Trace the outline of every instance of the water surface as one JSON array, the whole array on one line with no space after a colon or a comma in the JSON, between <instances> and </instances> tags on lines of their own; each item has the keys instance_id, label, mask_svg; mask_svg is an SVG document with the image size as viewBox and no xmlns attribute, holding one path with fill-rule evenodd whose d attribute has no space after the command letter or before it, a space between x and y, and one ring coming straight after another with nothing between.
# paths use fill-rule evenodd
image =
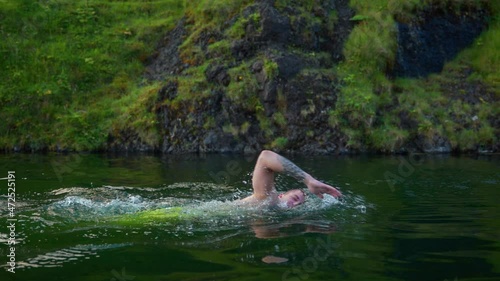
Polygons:
<instances>
[{"instance_id":1,"label":"water surface","mask_svg":"<svg viewBox=\"0 0 500 281\"><path fill-rule=\"evenodd\" d=\"M229 202L251 194L251 175L256 156L210 155L157 156L153 155L39 154L0 154L0 178L7 177L7 171L16 171L16 204L14 216L16 220L16 274L7 271L10 212L7 207L7 180L0 180L0 280L239 280L500 280L500 171L500 158L496 156L463 157L421 155L384 157L372 156L341 157L337 156L288 156L298 165L319 179L340 188L346 197L338 202L329 196L321 200L309 194L306 204L288 212L240 209ZM180 207L184 213L181 219L162 219L124 225L115 220L145 211ZM302 184L280 175L277 179L277 189L303 188Z\"/></svg>"}]
</instances>

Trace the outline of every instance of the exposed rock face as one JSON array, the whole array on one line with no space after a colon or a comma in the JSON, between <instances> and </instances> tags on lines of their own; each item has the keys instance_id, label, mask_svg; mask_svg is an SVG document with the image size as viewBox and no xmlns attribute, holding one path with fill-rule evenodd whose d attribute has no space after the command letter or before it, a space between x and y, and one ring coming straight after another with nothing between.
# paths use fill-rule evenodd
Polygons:
<instances>
[{"instance_id":1,"label":"exposed rock face","mask_svg":"<svg viewBox=\"0 0 500 281\"><path fill-rule=\"evenodd\" d=\"M309 55L315 52L329 52L337 61L342 57L341 46L349 34L353 24L349 19L355 14L348 6L348 0L329 1L315 10L319 17L333 10L338 10L339 21L334 30L327 30L326 24L315 23L312 27L299 11L293 8L286 8L281 11L274 7L273 1L260 1L248 7L238 17L228 20L228 26L234 24L240 17L249 18L258 12L259 21L249 20L245 27L245 33L242 38L232 41L230 46L231 60L235 60L237 65L248 62L248 70L256 81L255 93L250 93L246 98L257 101L262 107L260 112L230 98L228 86L232 83L240 83L240 77L231 77L229 70L235 63L222 60L207 52L208 41L215 36L201 36L197 43L204 52L203 56L208 59L213 59L206 69L204 75L211 90L210 94L195 101L185 101L176 106L166 105L159 107L158 114L162 125L163 139L162 151L167 153L186 152L250 152L259 150L279 137L286 139L290 150L331 152L336 151L339 135L328 127L328 110L332 109L336 100L336 78L314 69L331 67L333 62ZM147 78L159 80L182 75L191 65L181 62L178 49L186 35L184 19L162 41L148 69ZM174 100L178 94L178 83L173 79L159 91L159 103ZM271 62L277 68L275 74L267 73L265 64ZM225 38L219 33L215 37L220 40ZM293 22L289 19L293 16L298 19ZM314 71L303 72L306 68Z\"/></svg>"},{"instance_id":2,"label":"exposed rock face","mask_svg":"<svg viewBox=\"0 0 500 281\"><path fill-rule=\"evenodd\" d=\"M234 18L229 19L224 25L226 29L232 26L242 17L246 19L243 36L231 41L226 55L210 53L208 46L215 41L227 40L225 30L214 31L206 30L194 41L199 54L208 65L204 71L204 86L195 90L205 93L190 99L179 99L179 78L189 76L188 72L199 64L181 59L179 48L188 34L185 18L162 40L147 69L146 78L167 81L158 94L158 117L161 123L162 145L161 150L166 153L193 152L255 152L267 147L303 152L324 153L345 152L347 140L343 133L329 125L329 111L335 108L340 80L331 72L324 71L343 59L342 48L354 25L351 19L355 13L348 5L348 0L324 1L312 11L315 22L303 16L300 11L292 7L277 9L274 5L274 1L262 0L248 7ZM485 26L481 11L477 11L473 16L459 16L452 14L423 14L418 21L398 24L399 33L397 63L393 72L399 76L423 76L441 70L444 62L452 58L460 50L469 45ZM450 152L451 148L449 141L440 137L424 139L417 136L405 148L429 152ZM400 124L411 129L418 126L402 114ZM337 19L332 28L326 20L331 11L336 11ZM239 66L245 75L235 74L234 69ZM327 60L321 53L329 53ZM233 93L234 89L238 89L243 93Z\"/></svg>"},{"instance_id":3,"label":"exposed rock face","mask_svg":"<svg viewBox=\"0 0 500 281\"><path fill-rule=\"evenodd\" d=\"M178 49L182 43L186 35L185 24L185 19L182 19L173 30L166 34L166 35L159 43L156 52L151 56L149 65L147 67L145 75L147 79L156 80L160 80L170 75L177 75L181 73L183 69L187 67L180 59Z\"/></svg>"},{"instance_id":4,"label":"exposed rock face","mask_svg":"<svg viewBox=\"0 0 500 281\"><path fill-rule=\"evenodd\" d=\"M482 10L477 10L466 13L457 14L452 11L425 11L416 17L416 19L408 23L398 23L398 48L395 72L396 76L407 77L421 77L433 73L441 72L445 63L453 58L463 49L469 46L474 40L487 26L487 12Z\"/></svg>"}]
</instances>

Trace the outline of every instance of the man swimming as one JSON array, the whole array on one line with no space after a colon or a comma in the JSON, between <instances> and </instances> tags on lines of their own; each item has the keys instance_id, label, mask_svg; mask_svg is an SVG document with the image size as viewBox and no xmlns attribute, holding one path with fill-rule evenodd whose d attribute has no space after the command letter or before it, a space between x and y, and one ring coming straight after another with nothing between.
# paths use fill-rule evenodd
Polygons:
<instances>
[{"instance_id":1,"label":"man swimming","mask_svg":"<svg viewBox=\"0 0 500 281\"><path fill-rule=\"evenodd\" d=\"M301 169L289 160L278 154L268 150L264 150L260 154L258 158L254 169L252 178L253 194L246 198L242 199L242 202L254 204L262 204L272 206L282 206L286 208L292 208L305 202L305 193L299 189L294 189L281 194L276 191L274 181L274 173L285 173L304 183L310 192L323 199L323 194L328 194L337 198L343 195L335 188L319 181Z\"/></svg>"}]
</instances>

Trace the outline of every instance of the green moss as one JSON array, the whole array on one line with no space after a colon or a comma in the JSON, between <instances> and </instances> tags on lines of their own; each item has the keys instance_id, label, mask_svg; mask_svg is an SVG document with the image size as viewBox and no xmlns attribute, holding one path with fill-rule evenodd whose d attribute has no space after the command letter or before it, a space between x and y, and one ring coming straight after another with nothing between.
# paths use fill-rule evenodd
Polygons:
<instances>
[{"instance_id":1,"label":"green moss","mask_svg":"<svg viewBox=\"0 0 500 281\"><path fill-rule=\"evenodd\" d=\"M180 57L183 62L195 66L201 65L207 62L207 58L198 41L202 35L214 31L227 34L230 38L241 38L244 34L246 25L249 19L241 17L231 26L227 26L227 21L239 13L244 8L252 2L248 0L221 0L215 1L211 0L193 1L184 0L183 3L186 14L187 22L186 27L189 35L183 42L179 48ZM230 40L226 41L224 40L220 42L213 42L209 48L209 56L212 57L228 58L229 53Z\"/></svg>"},{"instance_id":2,"label":"green moss","mask_svg":"<svg viewBox=\"0 0 500 281\"><path fill-rule=\"evenodd\" d=\"M200 100L210 95L210 89L209 84L205 77L205 72L208 66L208 62L204 64L196 67L191 67L185 71L183 76L179 76L175 79L177 83L177 96L172 100L166 102L173 106L173 109L178 109L184 104L191 104Z\"/></svg>"},{"instance_id":3,"label":"green moss","mask_svg":"<svg viewBox=\"0 0 500 281\"><path fill-rule=\"evenodd\" d=\"M393 124L383 124L385 125L373 129L370 135L370 142L372 146L376 149L384 152L388 152L392 153L397 151L407 140L409 136L409 132L399 128Z\"/></svg>"},{"instance_id":4,"label":"green moss","mask_svg":"<svg viewBox=\"0 0 500 281\"><path fill-rule=\"evenodd\" d=\"M356 150L364 148L363 147L363 143L365 142L363 138L363 132L359 130L355 129L353 129L345 128L343 131L347 138L346 143L346 147L352 149Z\"/></svg>"},{"instance_id":5,"label":"green moss","mask_svg":"<svg viewBox=\"0 0 500 281\"><path fill-rule=\"evenodd\" d=\"M216 1L212 0L202 0L198 1L184 0L184 7L187 12L187 16L189 17L191 21L195 22L197 27L209 24L213 24L217 26L221 26L229 19L233 17L237 14L252 1L248 0L220 0Z\"/></svg>"},{"instance_id":6,"label":"green moss","mask_svg":"<svg viewBox=\"0 0 500 281\"><path fill-rule=\"evenodd\" d=\"M258 83L255 77L250 70L250 63L245 62L237 66L229 69L228 72L231 78L231 81L227 88L226 94L234 103L243 107L249 110L255 111L259 103L258 92Z\"/></svg>"},{"instance_id":7,"label":"green moss","mask_svg":"<svg viewBox=\"0 0 500 281\"><path fill-rule=\"evenodd\" d=\"M478 142L479 144L484 145L491 145L497 142L498 140L496 137L495 133L495 129L488 124L483 124L481 128L479 129L477 134Z\"/></svg>"},{"instance_id":8,"label":"green moss","mask_svg":"<svg viewBox=\"0 0 500 281\"><path fill-rule=\"evenodd\" d=\"M213 43L208 46L208 51L209 57L227 60L231 60L232 59L231 50L231 41L226 39L225 39Z\"/></svg>"},{"instance_id":9,"label":"green moss","mask_svg":"<svg viewBox=\"0 0 500 281\"><path fill-rule=\"evenodd\" d=\"M239 130L238 126L236 126L232 124L227 124L222 127L224 133L229 133L236 137L237 136L239 135Z\"/></svg>"},{"instance_id":10,"label":"green moss","mask_svg":"<svg viewBox=\"0 0 500 281\"><path fill-rule=\"evenodd\" d=\"M268 80L272 80L276 78L279 74L279 71L278 64L274 61L266 59L264 59L264 65L263 67Z\"/></svg>"},{"instance_id":11,"label":"green moss","mask_svg":"<svg viewBox=\"0 0 500 281\"><path fill-rule=\"evenodd\" d=\"M215 118L212 116L208 116L205 121L203 125L203 129L206 130L208 130L216 127L216 125Z\"/></svg>"},{"instance_id":12,"label":"green moss","mask_svg":"<svg viewBox=\"0 0 500 281\"><path fill-rule=\"evenodd\" d=\"M112 102L111 108L116 109L116 116L113 120L112 127L114 134L120 134L118 132L130 130L134 133L145 143L153 147L158 147L159 144L158 121L156 117L155 107L157 98L157 94L161 86L158 82L154 84L139 88L134 89L127 95L116 101Z\"/></svg>"},{"instance_id":13,"label":"green moss","mask_svg":"<svg viewBox=\"0 0 500 281\"><path fill-rule=\"evenodd\" d=\"M357 10L358 14L352 20L363 22L354 27L345 44L344 51L345 60L337 68L337 72L342 80L342 84L335 109L329 112L329 124L339 128L347 134L349 147L358 148L364 143L371 143L378 149L386 149L400 142L400 137L391 144L385 144L380 136L392 131L394 135L401 136L400 132L395 131L392 126L376 127L376 113L385 105L391 102L390 96L392 91L392 85L385 75L385 71L394 64L396 49L395 23L390 11L380 8L383 2L377 1L351 1L351 5Z\"/></svg>"},{"instance_id":14,"label":"green moss","mask_svg":"<svg viewBox=\"0 0 500 281\"><path fill-rule=\"evenodd\" d=\"M272 143L270 144L270 148L275 149L284 149L286 148L288 143L288 139L285 137L279 137L275 139L274 139Z\"/></svg>"},{"instance_id":15,"label":"green moss","mask_svg":"<svg viewBox=\"0 0 500 281\"><path fill-rule=\"evenodd\" d=\"M284 116L281 112L277 112L273 114L272 118L277 125L282 128L285 128L287 123L287 122Z\"/></svg>"},{"instance_id":16,"label":"green moss","mask_svg":"<svg viewBox=\"0 0 500 281\"><path fill-rule=\"evenodd\" d=\"M462 150L470 150L474 149L476 144L477 144L477 136L475 132L473 130L467 129L468 130L463 130L459 133L458 138L458 147Z\"/></svg>"},{"instance_id":17,"label":"green moss","mask_svg":"<svg viewBox=\"0 0 500 281\"><path fill-rule=\"evenodd\" d=\"M240 126L239 126L232 124L227 124L222 127L224 133L229 133L233 135L234 137L238 137L239 135L243 135L247 134L249 129L250 129L251 124L247 121Z\"/></svg>"},{"instance_id":18,"label":"green moss","mask_svg":"<svg viewBox=\"0 0 500 281\"><path fill-rule=\"evenodd\" d=\"M377 108L377 97L373 92L373 85L367 80L362 77L357 77L353 78L352 74L343 79L345 83L338 98L335 110L329 114L332 118L330 120L332 125L339 125L343 128L351 127L352 128L356 128L362 131L366 128L371 128Z\"/></svg>"},{"instance_id":19,"label":"green moss","mask_svg":"<svg viewBox=\"0 0 500 281\"><path fill-rule=\"evenodd\" d=\"M248 24L251 24L258 27L260 30L260 14L257 12L252 14L247 17L240 17L231 27L227 29L225 33L229 38L236 39L240 39L244 37L246 33L246 29ZM259 30L256 31L259 32Z\"/></svg>"},{"instance_id":20,"label":"green moss","mask_svg":"<svg viewBox=\"0 0 500 281\"><path fill-rule=\"evenodd\" d=\"M497 98L500 97L500 70L498 66L500 63L500 38L500 18L496 17L490 25L489 29L482 34L479 38L477 38L473 46L461 53L457 59L462 62L469 62L476 72L476 78L478 78L491 86L497 94Z\"/></svg>"},{"instance_id":21,"label":"green moss","mask_svg":"<svg viewBox=\"0 0 500 281\"><path fill-rule=\"evenodd\" d=\"M185 41L185 43L179 47L179 51L180 51L179 55L183 63L187 64L191 66L198 66L204 63L206 59L205 54L201 47L192 43L188 41Z\"/></svg>"}]
</instances>

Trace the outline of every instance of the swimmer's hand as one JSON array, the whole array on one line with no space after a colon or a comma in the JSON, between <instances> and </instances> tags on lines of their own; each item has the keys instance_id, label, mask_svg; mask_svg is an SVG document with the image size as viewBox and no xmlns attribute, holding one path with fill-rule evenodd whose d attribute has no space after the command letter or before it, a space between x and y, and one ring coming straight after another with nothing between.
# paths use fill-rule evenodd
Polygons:
<instances>
[{"instance_id":1,"label":"swimmer's hand","mask_svg":"<svg viewBox=\"0 0 500 281\"><path fill-rule=\"evenodd\" d=\"M321 182L313 178L311 178L307 180L306 184L310 192L314 194L320 198L323 199L323 194L328 194L336 198L341 197L342 195L340 191L335 188L331 186Z\"/></svg>"}]
</instances>

